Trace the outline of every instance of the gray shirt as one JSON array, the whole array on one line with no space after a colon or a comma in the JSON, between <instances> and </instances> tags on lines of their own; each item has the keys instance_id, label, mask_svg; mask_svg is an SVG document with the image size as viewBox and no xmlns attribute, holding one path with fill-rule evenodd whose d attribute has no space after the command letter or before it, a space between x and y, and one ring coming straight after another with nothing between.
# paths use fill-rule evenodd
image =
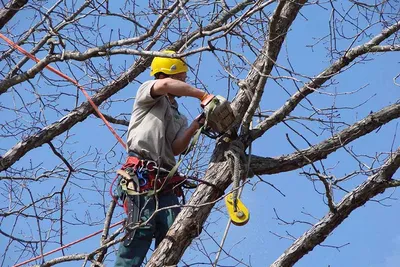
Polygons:
<instances>
[{"instance_id":1,"label":"gray shirt","mask_svg":"<svg viewBox=\"0 0 400 267\"><path fill-rule=\"evenodd\" d=\"M178 137L183 134L188 125L187 119L184 115L180 114L176 103L172 104L166 95L153 98L150 93L153 85L157 80L152 80L144 83L140 86L137 93L129 126L127 139L128 151L132 151L138 154L143 158L155 161L165 168L170 168L174 166L176 162L172 149L172 142Z\"/></svg>"}]
</instances>

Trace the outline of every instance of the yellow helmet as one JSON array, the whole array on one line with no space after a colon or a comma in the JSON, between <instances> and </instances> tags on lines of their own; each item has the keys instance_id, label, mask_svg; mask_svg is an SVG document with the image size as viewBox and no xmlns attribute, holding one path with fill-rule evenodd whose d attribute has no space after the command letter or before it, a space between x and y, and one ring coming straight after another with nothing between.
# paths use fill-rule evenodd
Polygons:
<instances>
[{"instance_id":1,"label":"yellow helmet","mask_svg":"<svg viewBox=\"0 0 400 267\"><path fill-rule=\"evenodd\" d=\"M184 61L183 59L177 58L176 58L154 57L154 58L151 65L151 70L150 75L153 76L157 73L161 72L167 74L167 75L171 75L188 71L188 67ZM166 51L162 51L163 53L170 54L174 54L175 52L176 51L167 50Z\"/></svg>"}]
</instances>

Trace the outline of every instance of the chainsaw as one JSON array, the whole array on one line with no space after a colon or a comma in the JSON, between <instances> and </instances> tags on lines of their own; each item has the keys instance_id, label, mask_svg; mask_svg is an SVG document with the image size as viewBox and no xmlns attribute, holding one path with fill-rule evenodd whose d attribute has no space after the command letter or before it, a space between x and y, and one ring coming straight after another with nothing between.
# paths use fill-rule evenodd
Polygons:
<instances>
[{"instance_id":1,"label":"chainsaw","mask_svg":"<svg viewBox=\"0 0 400 267\"><path fill-rule=\"evenodd\" d=\"M215 139L219 137L226 132L231 128L235 120L235 116L229 102L223 97L219 95L215 96L216 95L208 94L202 101L200 106L204 109L203 113L199 116L198 121L205 118L204 126L202 132L209 137Z\"/></svg>"}]
</instances>

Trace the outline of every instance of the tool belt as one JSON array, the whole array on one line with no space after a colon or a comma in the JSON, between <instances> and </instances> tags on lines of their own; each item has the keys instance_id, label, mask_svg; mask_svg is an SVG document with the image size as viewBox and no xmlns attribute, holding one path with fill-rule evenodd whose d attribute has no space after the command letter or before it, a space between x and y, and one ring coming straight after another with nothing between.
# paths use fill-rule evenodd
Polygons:
<instances>
[{"instance_id":1,"label":"tool belt","mask_svg":"<svg viewBox=\"0 0 400 267\"><path fill-rule=\"evenodd\" d=\"M183 194L181 185L185 182L186 178L178 173L167 179L166 178L170 171L157 166L156 162L149 160L143 160L133 156L129 156L127 160L120 170L116 171L120 177L119 184L123 192L129 195L150 195L156 193L164 193L172 191L180 198Z\"/></svg>"}]
</instances>

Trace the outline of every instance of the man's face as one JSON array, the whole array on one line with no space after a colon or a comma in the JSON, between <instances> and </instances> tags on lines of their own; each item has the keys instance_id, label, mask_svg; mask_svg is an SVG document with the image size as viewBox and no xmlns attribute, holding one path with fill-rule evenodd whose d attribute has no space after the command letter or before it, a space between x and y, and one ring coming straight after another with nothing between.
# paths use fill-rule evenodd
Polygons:
<instances>
[{"instance_id":1,"label":"man's face","mask_svg":"<svg viewBox=\"0 0 400 267\"><path fill-rule=\"evenodd\" d=\"M170 78L182 81L183 82L185 82L187 78L187 73L185 72L181 72L183 73L179 73L171 75L170 74Z\"/></svg>"}]
</instances>

